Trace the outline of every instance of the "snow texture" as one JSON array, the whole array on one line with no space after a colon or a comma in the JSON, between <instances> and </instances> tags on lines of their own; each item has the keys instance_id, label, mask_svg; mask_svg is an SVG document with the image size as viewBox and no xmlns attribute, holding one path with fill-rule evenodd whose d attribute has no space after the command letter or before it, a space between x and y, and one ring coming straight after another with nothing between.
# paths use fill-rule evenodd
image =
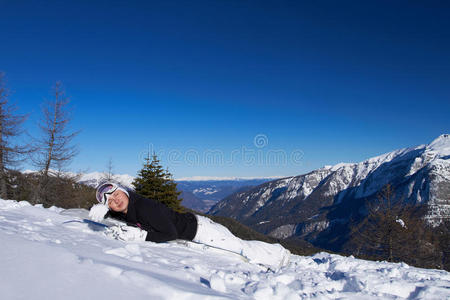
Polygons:
<instances>
[{"instance_id":1,"label":"snow texture","mask_svg":"<svg viewBox=\"0 0 450 300\"><path fill-rule=\"evenodd\" d=\"M306 257L292 255L290 264L277 272L266 272L256 265L243 262L236 258L201 249L193 249L174 243L155 244L150 242L128 243L107 238L102 231L96 231L85 223L65 223L72 217L59 214L62 209L54 207L46 209L39 205L33 206L26 202L18 202L11 200L0 200L0 287L2 299L178 299L391 299L450 299L450 272L415 268L402 263L373 262L324 253Z\"/></svg>"}]
</instances>

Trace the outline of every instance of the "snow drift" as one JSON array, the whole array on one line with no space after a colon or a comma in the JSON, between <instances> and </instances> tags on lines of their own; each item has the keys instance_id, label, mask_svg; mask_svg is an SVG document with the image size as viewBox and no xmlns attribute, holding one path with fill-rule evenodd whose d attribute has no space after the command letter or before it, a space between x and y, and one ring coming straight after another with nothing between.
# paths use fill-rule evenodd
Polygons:
<instances>
[{"instance_id":1,"label":"snow drift","mask_svg":"<svg viewBox=\"0 0 450 300\"><path fill-rule=\"evenodd\" d=\"M33 206L28 203L9 200L0 200L0 287L2 299L179 299L334 299L338 298L351 299L450 299L450 272L415 268L402 263L373 262L324 253L306 257L292 255L291 264L277 272L266 272L257 266L243 262L235 257L229 257L205 250L187 248L181 245L169 243L157 244L149 242L127 244L120 241L108 239L101 231L96 231L84 223L64 223L71 217L59 214L62 209L54 207L46 209L39 205Z\"/></svg>"}]
</instances>

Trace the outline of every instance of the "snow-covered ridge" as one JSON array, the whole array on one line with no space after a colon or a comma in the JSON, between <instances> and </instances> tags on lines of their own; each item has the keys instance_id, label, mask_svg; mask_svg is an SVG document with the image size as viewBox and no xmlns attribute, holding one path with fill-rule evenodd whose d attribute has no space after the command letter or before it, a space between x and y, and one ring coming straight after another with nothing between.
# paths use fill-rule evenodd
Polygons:
<instances>
[{"instance_id":1,"label":"snow-covered ridge","mask_svg":"<svg viewBox=\"0 0 450 300\"><path fill-rule=\"evenodd\" d=\"M450 153L450 134L443 134L427 145L422 145L414 147L410 147L397 150L373 157L359 163L340 163L333 166L326 166L321 169L330 171L330 176L334 176L334 180L330 182L330 186L327 194L333 196L346 189L352 186L356 186L371 176L375 177L379 180L372 180L371 185L365 185L358 188L356 192L358 197L362 198L372 194L379 190L381 187L390 182L395 174L388 174L387 169L393 165L400 165L404 162L408 162L414 158L414 162L410 167L406 175L411 176L422 169L426 166L436 166L440 167L444 176L450 172L448 168L448 161ZM341 199L346 194L340 194ZM382 172L384 167L387 172ZM381 175L376 175L376 171ZM309 194L305 192L305 196Z\"/></svg>"},{"instance_id":2,"label":"snow-covered ridge","mask_svg":"<svg viewBox=\"0 0 450 300\"><path fill-rule=\"evenodd\" d=\"M218 190L211 188L200 188L198 189L194 189L193 192L195 194L199 194L210 195L218 192Z\"/></svg>"},{"instance_id":3,"label":"snow-covered ridge","mask_svg":"<svg viewBox=\"0 0 450 300\"><path fill-rule=\"evenodd\" d=\"M302 175L284 178L266 183L250 191L232 195L218 204L210 210L211 214L230 216L265 233L276 232L278 238L308 232L307 228L316 228L320 224L320 232L335 223L342 223L349 218L349 211L342 210L341 215L324 223L327 218L325 210L320 213L321 208L331 208L344 203L349 208L354 208L357 212L361 203L369 199L373 200L386 184L391 184L394 188L396 197L409 203L418 204L427 204L430 208L427 218L431 225L437 225L450 217L450 196L448 192L450 188L450 135L443 134L428 144L405 148L393 151L370 158L358 163L340 163L333 166L327 166ZM277 222L260 223L272 217ZM317 221L311 217L318 214L322 216ZM283 224L283 220L291 220ZM328 224L323 228L322 224Z\"/></svg>"},{"instance_id":4,"label":"snow-covered ridge","mask_svg":"<svg viewBox=\"0 0 450 300\"><path fill-rule=\"evenodd\" d=\"M264 272L257 266L207 250L187 248L181 245L168 243L158 244L149 242L127 243L107 238L101 231L95 231L85 223L65 223L71 217L60 214L61 208L54 207L46 209L39 205L33 206L24 201L0 200L0 287L3 299L63 299L67 300L90 299L179 299L275 299L412 299L450 299L450 272L415 268L402 263L374 262L324 253L304 257L293 255L289 265L276 272Z\"/></svg>"},{"instance_id":5,"label":"snow-covered ridge","mask_svg":"<svg viewBox=\"0 0 450 300\"><path fill-rule=\"evenodd\" d=\"M442 134L430 143L428 144L405 148L393 151L369 158L359 163L346 163L342 162L335 165L325 165L323 169L334 171L344 167L351 167L359 164L366 165L371 164L380 165L381 163L388 162L397 157L402 156L403 160L408 158L407 154L413 152L413 151L422 149L426 152L431 152L436 154L440 157L442 157L450 155L450 134Z\"/></svg>"},{"instance_id":6,"label":"snow-covered ridge","mask_svg":"<svg viewBox=\"0 0 450 300\"><path fill-rule=\"evenodd\" d=\"M450 155L450 135L448 134L443 134L437 138L426 147L426 151L433 152L440 156L441 157Z\"/></svg>"},{"instance_id":7,"label":"snow-covered ridge","mask_svg":"<svg viewBox=\"0 0 450 300\"><path fill-rule=\"evenodd\" d=\"M79 182L87 184L93 187L97 186L99 182L105 178L105 173L97 172L92 172L90 173L86 173L81 175ZM132 183L135 177L132 176L127 174L112 174L112 179L118 182L127 187L131 188L133 187Z\"/></svg>"},{"instance_id":8,"label":"snow-covered ridge","mask_svg":"<svg viewBox=\"0 0 450 300\"><path fill-rule=\"evenodd\" d=\"M88 185L92 187L96 187L99 183L107 178L107 174L100 172L81 173L67 172L60 172L65 175L72 177L78 177L78 182ZM112 174L111 176L113 180L118 182L127 187L132 188L132 184L134 177L130 175L126 174ZM35 173L35 170L26 170L22 172L26 174L29 173ZM55 174L59 172L51 170L50 169L50 173L54 173Z\"/></svg>"}]
</instances>

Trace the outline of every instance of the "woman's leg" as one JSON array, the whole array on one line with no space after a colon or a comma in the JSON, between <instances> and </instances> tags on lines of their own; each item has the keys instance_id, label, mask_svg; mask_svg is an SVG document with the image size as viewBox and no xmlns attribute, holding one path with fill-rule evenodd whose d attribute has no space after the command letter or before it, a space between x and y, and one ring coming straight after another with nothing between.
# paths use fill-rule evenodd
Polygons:
<instances>
[{"instance_id":1,"label":"woman's leg","mask_svg":"<svg viewBox=\"0 0 450 300\"><path fill-rule=\"evenodd\" d=\"M197 234L192 241L204 244L238 253L249 259L250 262L271 266L273 268L278 268L287 265L289 260L290 252L279 244L271 244L260 241L252 241L242 240L235 236L225 227L220 224L214 222L208 218L196 215L198 222Z\"/></svg>"},{"instance_id":2,"label":"woman's leg","mask_svg":"<svg viewBox=\"0 0 450 300\"><path fill-rule=\"evenodd\" d=\"M197 232L193 240L195 242L204 244L223 249L231 251L236 253L241 254L242 250L244 246L243 241L235 236L225 227L220 224L214 222L208 218L202 216L196 215L198 223Z\"/></svg>"}]
</instances>

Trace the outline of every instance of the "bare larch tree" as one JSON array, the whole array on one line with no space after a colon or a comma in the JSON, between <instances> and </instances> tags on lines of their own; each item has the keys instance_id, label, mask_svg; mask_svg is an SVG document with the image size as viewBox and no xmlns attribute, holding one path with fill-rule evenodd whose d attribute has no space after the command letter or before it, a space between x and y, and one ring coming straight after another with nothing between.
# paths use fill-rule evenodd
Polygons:
<instances>
[{"instance_id":1,"label":"bare larch tree","mask_svg":"<svg viewBox=\"0 0 450 300\"><path fill-rule=\"evenodd\" d=\"M70 163L73 158L78 152L77 146L71 144L72 140L79 132L69 132L68 126L71 120L71 109L69 106L70 99L65 95L61 82L57 82L53 89L53 99L45 103L42 108L43 117L39 125L42 132L41 138L37 140L36 154L34 161L41 171L44 178L48 178L50 169L60 170L65 166Z\"/></svg>"},{"instance_id":2,"label":"bare larch tree","mask_svg":"<svg viewBox=\"0 0 450 300\"><path fill-rule=\"evenodd\" d=\"M114 180L114 170L113 161L111 157L110 157L107 163L106 168L107 168L102 177L102 180L108 180L106 181Z\"/></svg>"},{"instance_id":3,"label":"bare larch tree","mask_svg":"<svg viewBox=\"0 0 450 300\"><path fill-rule=\"evenodd\" d=\"M24 160L24 156L29 150L29 146L16 144L18 138L23 132L22 125L28 116L16 114L17 108L9 103L9 94L8 90L5 86L4 73L0 71L0 197L4 199L8 198L7 184L8 186L8 171L12 168L17 166L20 162Z\"/></svg>"},{"instance_id":4,"label":"bare larch tree","mask_svg":"<svg viewBox=\"0 0 450 300\"><path fill-rule=\"evenodd\" d=\"M394 261L394 258L401 256L407 241L410 238L412 213L413 211L411 206L407 205L400 199L395 200L393 189L391 185L387 184L378 195L378 201L371 203L367 203L368 215L358 224L352 228L355 239L354 240L359 249L370 255L377 255L389 261Z\"/></svg>"}]
</instances>

